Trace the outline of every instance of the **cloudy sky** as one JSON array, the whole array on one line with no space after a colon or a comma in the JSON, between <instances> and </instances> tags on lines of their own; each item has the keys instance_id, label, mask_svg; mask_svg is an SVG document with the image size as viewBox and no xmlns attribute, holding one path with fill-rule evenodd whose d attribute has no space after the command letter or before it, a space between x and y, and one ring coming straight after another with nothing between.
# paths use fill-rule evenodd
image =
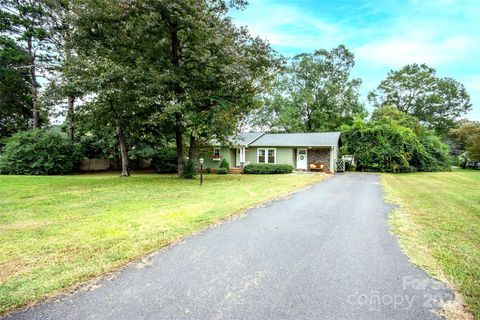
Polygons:
<instances>
[{"instance_id":1,"label":"cloudy sky","mask_svg":"<svg viewBox=\"0 0 480 320\"><path fill-rule=\"evenodd\" d=\"M343 43L356 55L356 65L353 70L353 76L363 79L362 90L363 99L366 100L366 94L377 86L390 69L396 70L409 63L426 63L437 70L437 75L451 77L463 83L472 97L473 110L467 116L472 119L480 120L480 0L314 0L249 0L249 6L242 11L232 13L236 23L248 27L253 35L258 35L269 41L274 49L287 57L303 52L311 52L318 48L331 49Z\"/></svg>"}]
</instances>

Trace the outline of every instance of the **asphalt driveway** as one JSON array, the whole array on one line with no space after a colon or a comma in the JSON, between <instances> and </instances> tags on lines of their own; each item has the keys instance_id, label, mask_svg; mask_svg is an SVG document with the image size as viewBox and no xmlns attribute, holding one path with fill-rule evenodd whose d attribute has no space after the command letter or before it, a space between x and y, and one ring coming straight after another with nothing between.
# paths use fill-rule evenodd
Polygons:
<instances>
[{"instance_id":1,"label":"asphalt driveway","mask_svg":"<svg viewBox=\"0 0 480 320\"><path fill-rule=\"evenodd\" d=\"M149 262L125 268L116 278L101 281L94 289L80 291L11 315L9 319L189 319L437 319L432 310L438 307L438 299L452 299L452 293L440 283L427 276L424 272L410 264L400 250L395 237L390 234L387 220L391 207L384 203L378 176L373 174L345 173L335 176L308 189L296 193L286 199L271 202L262 207L252 209L244 216L207 230L156 254Z\"/></svg>"}]
</instances>

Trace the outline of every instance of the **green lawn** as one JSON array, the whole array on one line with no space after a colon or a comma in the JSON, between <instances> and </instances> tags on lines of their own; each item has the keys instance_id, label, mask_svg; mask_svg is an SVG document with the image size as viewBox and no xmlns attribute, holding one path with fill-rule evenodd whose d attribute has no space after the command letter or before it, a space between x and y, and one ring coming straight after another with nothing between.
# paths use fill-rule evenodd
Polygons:
<instances>
[{"instance_id":1,"label":"green lawn","mask_svg":"<svg viewBox=\"0 0 480 320\"><path fill-rule=\"evenodd\" d=\"M0 176L0 314L17 307L70 288L77 283L108 272L193 232L251 206L323 179L322 175L302 175L298 174L265 176L251 175L205 175L203 188L199 186L198 180L181 180L172 175L145 174L124 178L109 174L92 175L55 176Z\"/></svg>"},{"instance_id":2,"label":"green lawn","mask_svg":"<svg viewBox=\"0 0 480 320\"><path fill-rule=\"evenodd\" d=\"M401 205L401 209L396 211L390 219L395 233L399 234L401 244L408 256L416 263L438 278L446 280L459 292L471 310L476 319L480 319L480 171L466 170L456 170L452 172L438 173L388 174L382 175L382 181L387 193L387 198L393 202Z\"/></svg>"}]
</instances>

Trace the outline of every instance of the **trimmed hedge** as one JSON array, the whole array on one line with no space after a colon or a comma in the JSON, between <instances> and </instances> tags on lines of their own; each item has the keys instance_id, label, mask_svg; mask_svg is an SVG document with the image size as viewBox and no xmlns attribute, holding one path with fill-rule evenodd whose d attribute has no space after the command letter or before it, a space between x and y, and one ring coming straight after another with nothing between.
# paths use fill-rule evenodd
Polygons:
<instances>
[{"instance_id":1,"label":"trimmed hedge","mask_svg":"<svg viewBox=\"0 0 480 320\"><path fill-rule=\"evenodd\" d=\"M248 174L287 174L292 172L294 168L290 165L286 164L249 164L244 167L243 173Z\"/></svg>"},{"instance_id":2,"label":"trimmed hedge","mask_svg":"<svg viewBox=\"0 0 480 320\"><path fill-rule=\"evenodd\" d=\"M221 175L226 174L230 173L229 172L229 170L225 168L222 167L217 170L217 174Z\"/></svg>"}]
</instances>

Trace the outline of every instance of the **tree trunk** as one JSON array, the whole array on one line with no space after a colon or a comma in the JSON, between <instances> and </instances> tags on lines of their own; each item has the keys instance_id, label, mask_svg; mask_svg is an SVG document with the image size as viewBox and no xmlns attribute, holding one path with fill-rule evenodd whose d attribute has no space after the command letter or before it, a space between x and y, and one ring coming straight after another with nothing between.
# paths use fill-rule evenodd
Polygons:
<instances>
[{"instance_id":1,"label":"tree trunk","mask_svg":"<svg viewBox=\"0 0 480 320\"><path fill-rule=\"evenodd\" d=\"M181 123L181 116L180 114L176 114L175 119L175 126L176 148L177 158L178 176L183 178L184 170L183 147L183 127Z\"/></svg>"},{"instance_id":2,"label":"tree trunk","mask_svg":"<svg viewBox=\"0 0 480 320\"><path fill-rule=\"evenodd\" d=\"M75 97L71 96L70 96L66 99L68 99L68 116L67 114L68 120L68 135L72 143L73 142L75 141L75 111L74 107Z\"/></svg>"},{"instance_id":3,"label":"tree trunk","mask_svg":"<svg viewBox=\"0 0 480 320\"><path fill-rule=\"evenodd\" d=\"M182 116L180 113L176 113L175 116L175 126L174 126L176 141L177 164L178 170L178 176L183 178L184 172L183 143L183 133ZM171 39L171 55L172 63L175 69L178 69L180 65L180 41L178 37L178 25L175 23L170 23L169 27L170 31ZM174 92L178 100L183 90L177 80L174 84L173 88Z\"/></svg>"},{"instance_id":4,"label":"tree trunk","mask_svg":"<svg viewBox=\"0 0 480 320\"><path fill-rule=\"evenodd\" d=\"M33 49L32 38L30 35L27 40L28 52L30 60L30 75L31 79L30 80L31 84L32 96L32 124L34 129L40 128L40 119L39 112L37 108L37 101L38 95L36 75L35 60L34 54L33 53Z\"/></svg>"},{"instance_id":5,"label":"tree trunk","mask_svg":"<svg viewBox=\"0 0 480 320\"><path fill-rule=\"evenodd\" d=\"M192 134L190 134L189 152L189 158L193 160L194 158L195 160L196 144L196 139L194 135Z\"/></svg>"},{"instance_id":6,"label":"tree trunk","mask_svg":"<svg viewBox=\"0 0 480 320\"><path fill-rule=\"evenodd\" d=\"M129 168L128 153L125 140L124 134L121 126L118 125L116 128L116 132L120 149L121 158L122 166L122 170L121 175L122 177L126 177L130 176Z\"/></svg>"}]
</instances>

